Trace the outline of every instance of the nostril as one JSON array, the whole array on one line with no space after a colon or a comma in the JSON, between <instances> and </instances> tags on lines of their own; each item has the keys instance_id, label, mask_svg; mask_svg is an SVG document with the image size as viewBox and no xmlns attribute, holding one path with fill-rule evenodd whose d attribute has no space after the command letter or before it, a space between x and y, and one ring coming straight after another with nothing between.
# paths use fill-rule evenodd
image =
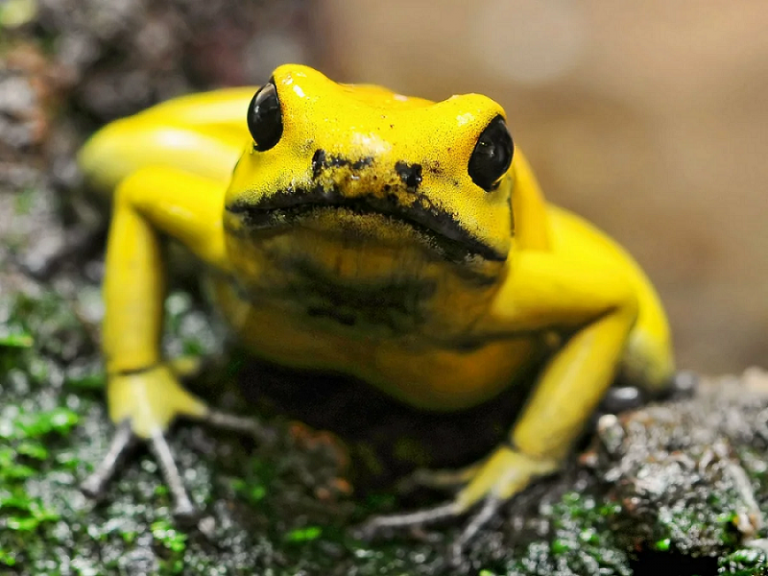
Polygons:
<instances>
[{"instance_id":1,"label":"nostril","mask_svg":"<svg viewBox=\"0 0 768 576\"><path fill-rule=\"evenodd\" d=\"M341 168L345 168L353 172L360 171L373 165L374 161L374 156L366 156L354 159L338 155L330 155L323 149L318 149L313 155L311 163L313 178L317 179L322 174L323 170Z\"/></svg>"},{"instance_id":2,"label":"nostril","mask_svg":"<svg viewBox=\"0 0 768 576\"><path fill-rule=\"evenodd\" d=\"M395 170L401 179L405 184L409 192L415 192L421 183L422 181L422 166L419 164L409 164L399 160L395 165Z\"/></svg>"},{"instance_id":3,"label":"nostril","mask_svg":"<svg viewBox=\"0 0 768 576\"><path fill-rule=\"evenodd\" d=\"M312 172L314 179L318 177L323 169L327 164L327 156L325 150L319 148L314 154L311 161Z\"/></svg>"}]
</instances>

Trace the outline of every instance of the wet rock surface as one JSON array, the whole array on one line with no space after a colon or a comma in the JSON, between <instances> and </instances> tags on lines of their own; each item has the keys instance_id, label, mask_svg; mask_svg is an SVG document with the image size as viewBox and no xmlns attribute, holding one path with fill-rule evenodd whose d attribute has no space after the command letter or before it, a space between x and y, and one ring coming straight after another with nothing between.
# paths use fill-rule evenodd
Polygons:
<instances>
[{"instance_id":1,"label":"wet rock surface","mask_svg":"<svg viewBox=\"0 0 768 576\"><path fill-rule=\"evenodd\" d=\"M683 554L715 556L725 553L736 542L754 542L766 524L761 509L765 496L757 487L757 481L765 475L767 466L763 454L765 439L765 399L768 392L766 374L755 369L746 372L741 379L727 378L703 385L694 399L650 407L618 417L611 415L603 416L598 425L597 440L599 447L595 452L584 456L587 461L593 457L601 479L609 489L607 496L623 506L613 525L623 544L637 549L640 543L652 543L655 549L672 549Z\"/></svg>"}]
</instances>

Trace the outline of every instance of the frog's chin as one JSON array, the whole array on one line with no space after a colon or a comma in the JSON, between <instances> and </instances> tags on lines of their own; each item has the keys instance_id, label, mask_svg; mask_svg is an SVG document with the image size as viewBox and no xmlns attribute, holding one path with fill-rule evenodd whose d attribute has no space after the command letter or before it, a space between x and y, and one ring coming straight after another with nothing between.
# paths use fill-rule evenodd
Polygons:
<instances>
[{"instance_id":1,"label":"frog's chin","mask_svg":"<svg viewBox=\"0 0 768 576\"><path fill-rule=\"evenodd\" d=\"M452 278L466 281L475 286L487 286L496 282L506 263L487 260L459 245L411 223L377 213L359 213L345 209L332 209L325 206L283 225L254 233L253 239L263 236L253 244L263 246L263 254L273 267L287 269L308 269L347 281L369 283L390 282L392 278L410 278L441 283Z\"/></svg>"},{"instance_id":2,"label":"frog's chin","mask_svg":"<svg viewBox=\"0 0 768 576\"><path fill-rule=\"evenodd\" d=\"M454 263L463 263L483 261L490 263L504 263L506 256L469 234L452 218L435 214L426 214L423 210L394 208L376 204L367 199L348 199L338 203L325 203L302 202L291 205L272 207L235 206L226 208L230 214L239 215L245 227L257 234L261 231L268 235L285 233L290 234L298 229L311 230L318 234L336 238L344 244L375 245L400 249L406 246L417 246L429 252L432 256Z\"/></svg>"}]
</instances>

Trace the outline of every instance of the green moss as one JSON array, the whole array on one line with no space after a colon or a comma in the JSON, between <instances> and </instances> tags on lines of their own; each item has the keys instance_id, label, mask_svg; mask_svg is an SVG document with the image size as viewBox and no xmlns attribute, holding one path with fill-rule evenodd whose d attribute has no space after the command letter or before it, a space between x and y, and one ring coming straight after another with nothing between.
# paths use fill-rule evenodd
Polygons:
<instances>
[{"instance_id":1,"label":"green moss","mask_svg":"<svg viewBox=\"0 0 768 576\"><path fill-rule=\"evenodd\" d=\"M183 553L186 549L187 541L188 536L174 527L166 520L158 520L151 524L151 532L156 542L160 544L166 549L174 553L179 554Z\"/></svg>"},{"instance_id":2,"label":"green moss","mask_svg":"<svg viewBox=\"0 0 768 576\"><path fill-rule=\"evenodd\" d=\"M309 542L317 539L322 535L323 531L321 527L315 526L311 526L306 528L296 529L291 531L285 535L285 540L288 542L292 542L296 543L301 542Z\"/></svg>"},{"instance_id":3,"label":"green moss","mask_svg":"<svg viewBox=\"0 0 768 576\"><path fill-rule=\"evenodd\" d=\"M9 551L4 550L0 547L0 565L4 565L8 567L12 567L16 565L17 561L15 554Z\"/></svg>"},{"instance_id":4,"label":"green moss","mask_svg":"<svg viewBox=\"0 0 768 576\"><path fill-rule=\"evenodd\" d=\"M37 196L36 190L32 188L25 189L15 196L14 209L16 216L26 216L30 214L34 206Z\"/></svg>"},{"instance_id":5,"label":"green moss","mask_svg":"<svg viewBox=\"0 0 768 576\"><path fill-rule=\"evenodd\" d=\"M65 384L68 389L75 391L85 391L87 392L96 390L100 391L104 389L105 385L105 378L104 374L100 369L96 369L91 365L84 368L78 367L69 371L66 378Z\"/></svg>"},{"instance_id":6,"label":"green moss","mask_svg":"<svg viewBox=\"0 0 768 576\"><path fill-rule=\"evenodd\" d=\"M768 575L768 556L765 550L757 548L746 548L734 552L719 559L718 564L718 574L722 575L741 576L764 576Z\"/></svg>"},{"instance_id":7,"label":"green moss","mask_svg":"<svg viewBox=\"0 0 768 576\"><path fill-rule=\"evenodd\" d=\"M267 493L267 487L257 483L252 485L241 478L237 478L231 480L231 485L238 495L242 497L247 503L255 504L263 500Z\"/></svg>"},{"instance_id":8,"label":"green moss","mask_svg":"<svg viewBox=\"0 0 768 576\"><path fill-rule=\"evenodd\" d=\"M616 546L615 537L609 527L609 520L620 510L614 503L602 504L595 496L576 492L566 492L559 500L551 503L544 501L539 508L539 517L549 523L551 540L549 544L544 541L535 541L525 546L514 555L514 560L500 567L486 566L492 570L512 576L557 574L564 576L577 576L583 574L596 574L616 576L628 576L632 573L628 554Z\"/></svg>"},{"instance_id":9,"label":"green moss","mask_svg":"<svg viewBox=\"0 0 768 576\"><path fill-rule=\"evenodd\" d=\"M66 409L56 409L38 413L28 413L20 411L14 406L5 406L3 434L9 445L0 450L0 524L11 541L16 541L15 533L35 533L46 524L58 521L61 517L58 511L48 506L41 497L31 494L26 487L26 482L40 475L42 467L50 458L50 452L42 443L52 434L66 435L77 420L76 416ZM0 538L0 549L13 550L12 546ZM11 559L15 562L16 556L8 552L3 557L6 563ZM7 415L15 414L14 418Z\"/></svg>"},{"instance_id":10,"label":"green moss","mask_svg":"<svg viewBox=\"0 0 768 576\"><path fill-rule=\"evenodd\" d=\"M31 495L26 489L26 482L40 474L41 468L50 458L50 452L43 443L51 435L66 436L77 422L78 416L66 408L58 408L37 413L27 413L12 405L4 407L3 436L9 445L0 450L0 525L9 531L24 532L36 532L41 525L59 520L61 514L45 505L41 498Z\"/></svg>"},{"instance_id":11,"label":"green moss","mask_svg":"<svg viewBox=\"0 0 768 576\"><path fill-rule=\"evenodd\" d=\"M657 541L653 544L654 550L661 552L666 552L670 550L671 539L666 538Z\"/></svg>"},{"instance_id":12,"label":"green moss","mask_svg":"<svg viewBox=\"0 0 768 576\"><path fill-rule=\"evenodd\" d=\"M14 326L6 326L3 331L4 333L0 334L0 346L26 348L32 347L33 339L31 335Z\"/></svg>"}]
</instances>

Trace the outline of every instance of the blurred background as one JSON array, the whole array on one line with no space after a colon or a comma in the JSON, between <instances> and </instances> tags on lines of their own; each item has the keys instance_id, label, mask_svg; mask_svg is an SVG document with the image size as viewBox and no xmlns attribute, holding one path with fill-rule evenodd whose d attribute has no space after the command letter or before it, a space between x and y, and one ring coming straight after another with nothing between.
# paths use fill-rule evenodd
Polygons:
<instances>
[{"instance_id":1,"label":"blurred background","mask_svg":"<svg viewBox=\"0 0 768 576\"><path fill-rule=\"evenodd\" d=\"M462 92L483 92L505 106L515 141L528 154L548 198L587 217L620 241L636 257L657 285L671 317L680 366L710 373L737 372L752 364L768 365L768 100L768 4L763 0L650 0L622 4L609 0L304 0L162 0L0 0L0 192L17 191L50 183L54 190L70 190L78 184L71 157L86 134L102 123L182 92L226 85L264 82L275 65L292 60L314 65L338 81L381 83L400 92L440 99ZM18 226L6 217L0 228ZM30 250L52 250L53 242Z\"/></svg>"}]
</instances>

